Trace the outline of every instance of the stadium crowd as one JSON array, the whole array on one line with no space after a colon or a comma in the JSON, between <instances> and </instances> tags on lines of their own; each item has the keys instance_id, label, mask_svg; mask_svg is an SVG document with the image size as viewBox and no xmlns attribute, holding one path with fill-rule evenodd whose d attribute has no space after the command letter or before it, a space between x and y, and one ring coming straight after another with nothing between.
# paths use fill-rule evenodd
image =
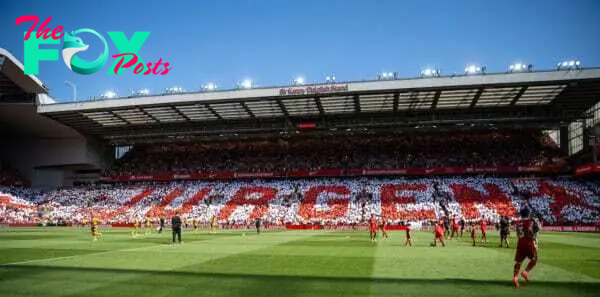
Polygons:
<instances>
[{"instance_id":1,"label":"stadium crowd","mask_svg":"<svg viewBox=\"0 0 600 297\"><path fill-rule=\"evenodd\" d=\"M232 225L245 224L258 217L270 224L304 224L308 223L345 224L355 224L363 222L372 214L383 217L392 225L407 221L423 222L455 214L469 221L484 219L496 223L500 216L514 217L521 206L528 205L545 224L595 224L600 217L600 187L597 183L577 181L568 179L518 179L471 177L455 177L450 178L400 179L373 178L351 179L285 180L151 183L104 185L55 190L43 193L21 188L0 187L0 223L31 223L68 221L76 224L88 220L91 213L105 223L129 222L149 218L153 220L179 212L186 218L208 223L214 215L220 224Z\"/></svg>"},{"instance_id":2,"label":"stadium crowd","mask_svg":"<svg viewBox=\"0 0 600 297\"><path fill-rule=\"evenodd\" d=\"M393 134L379 135L358 135L288 138L283 138L248 141L229 141L202 143L137 146L128 153L113 167L107 171L107 175L142 175L172 173L183 174L202 172L236 171L249 172L285 172L293 170L344 169L386 169L409 168L488 166L541 166L563 162L563 157L553 141L543 134L533 133L506 133L460 134L438 135L434 134L416 135Z\"/></svg>"},{"instance_id":3,"label":"stadium crowd","mask_svg":"<svg viewBox=\"0 0 600 297\"><path fill-rule=\"evenodd\" d=\"M0 186L24 186L25 184L19 173L2 162L0 162Z\"/></svg>"}]
</instances>

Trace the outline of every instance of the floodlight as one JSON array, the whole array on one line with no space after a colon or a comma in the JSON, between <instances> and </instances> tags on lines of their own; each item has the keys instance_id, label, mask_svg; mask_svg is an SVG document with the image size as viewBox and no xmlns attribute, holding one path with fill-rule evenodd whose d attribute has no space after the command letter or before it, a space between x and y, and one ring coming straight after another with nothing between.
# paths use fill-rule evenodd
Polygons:
<instances>
[{"instance_id":1,"label":"floodlight","mask_svg":"<svg viewBox=\"0 0 600 297\"><path fill-rule=\"evenodd\" d=\"M332 83L336 81L336 79L335 75L331 74L333 75L330 75L326 76L326 82L331 83Z\"/></svg>"},{"instance_id":2,"label":"floodlight","mask_svg":"<svg viewBox=\"0 0 600 297\"><path fill-rule=\"evenodd\" d=\"M305 81L303 77L298 77L294 79L293 82L294 85L302 85L306 82Z\"/></svg>"},{"instance_id":3,"label":"floodlight","mask_svg":"<svg viewBox=\"0 0 600 297\"><path fill-rule=\"evenodd\" d=\"M509 72L516 72L531 71L533 66L530 63L529 65L522 63L516 63L509 66Z\"/></svg>"},{"instance_id":4,"label":"floodlight","mask_svg":"<svg viewBox=\"0 0 600 297\"><path fill-rule=\"evenodd\" d=\"M485 66L469 65L465 68L465 74L478 74L485 73L486 69L486 67Z\"/></svg>"},{"instance_id":5,"label":"floodlight","mask_svg":"<svg viewBox=\"0 0 600 297\"><path fill-rule=\"evenodd\" d=\"M395 79L396 75L396 73L388 72L382 72L378 74L378 79L380 80L384 80Z\"/></svg>"},{"instance_id":6,"label":"floodlight","mask_svg":"<svg viewBox=\"0 0 600 297\"><path fill-rule=\"evenodd\" d=\"M558 63L557 68L557 70L562 70L579 69L581 64L582 63L578 60L569 60L565 61Z\"/></svg>"},{"instance_id":7,"label":"floodlight","mask_svg":"<svg viewBox=\"0 0 600 297\"><path fill-rule=\"evenodd\" d=\"M112 99L117 97L118 96L114 91L110 90L106 91L101 95L101 98L106 99Z\"/></svg>"},{"instance_id":8,"label":"floodlight","mask_svg":"<svg viewBox=\"0 0 600 297\"><path fill-rule=\"evenodd\" d=\"M245 79L245 80L241 82L238 84L238 88L247 89L253 88L252 87L252 81L249 79Z\"/></svg>"},{"instance_id":9,"label":"floodlight","mask_svg":"<svg viewBox=\"0 0 600 297\"><path fill-rule=\"evenodd\" d=\"M427 68L427 69L422 70L420 74L421 77L438 77L440 74L440 70L438 69Z\"/></svg>"},{"instance_id":10,"label":"floodlight","mask_svg":"<svg viewBox=\"0 0 600 297\"><path fill-rule=\"evenodd\" d=\"M213 91L217 89L217 85L216 84L211 82L212 83L208 83L202 86L202 89L205 91Z\"/></svg>"},{"instance_id":11,"label":"floodlight","mask_svg":"<svg viewBox=\"0 0 600 297\"><path fill-rule=\"evenodd\" d=\"M479 72L480 70L480 68L476 66L472 65L465 67L465 73L470 74L474 74Z\"/></svg>"},{"instance_id":12,"label":"floodlight","mask_svg":"<svg viewBox=\"0 0 600 297\"><path fill-rule=\"evenodd\" d=\"M176 86L174 87L166 88L164 94L176 94L185 92L185 90L181 87L176 87Z\"/></svg>"}]
</instances>

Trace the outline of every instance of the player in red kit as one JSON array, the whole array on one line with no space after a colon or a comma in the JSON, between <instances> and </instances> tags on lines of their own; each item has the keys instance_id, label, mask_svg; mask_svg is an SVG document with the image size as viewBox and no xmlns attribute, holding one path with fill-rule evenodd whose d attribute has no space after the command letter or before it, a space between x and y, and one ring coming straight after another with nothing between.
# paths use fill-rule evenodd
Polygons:
<instances>
[{"instance_id":1,"label":"player in red kit","mask_svg":"<svg viewBox=\"0 0 600 297\"><path fill-rule=\"evenodd\" d=\"M451 229L452 227L452 232L450 237L452 240L455 236L458 237L459 235L459 221L456 215L454 215L452 221L451 225L452 223Z\"/></svg>"},{"instance_id":2,"label":"player in red kit","mask_svg":"<svg viewBox=\"0 0 600 297\"><path fill-rule=\"evenodd\" d=\"M483 217L480 224L481 233L482 231L481 241L482 243L486 243L487 245L487 222Z\"/></svg>"},{"instance_id":3,"label":"player in red kit","mask_svg":"<svg viewBox=\"0 0 600 297\"><path fill-rule=\"evenodd\" d=\"M470 235L472 242L472 246L476 246L476 229L473 223L471 222L469 225L470 230Z\"/></svg>"},{"instance_id":4,"label":"player in red kit","mask_svg":"<svg viewBox=\"0 0 600 297\"><path fill-rule=\"evenodd\" d=\"M443 221L439 221L435 226L434 231L434 235L435 235L434 239L433 246L436 246L437 245L437 241L441 241L440 242L444 248L445 247L444 236L444 223Z\"/></svg>"},{"instance_id":5,"label":"player in red kit","mask_svg":"<svg viewBox=\"0 0 600 297\"><path fill-rule=\"evenodd\" d=\"M384 239L388 239L387 226L387 222L385 218L382 218L381 225L380 223L380 228L382 235L382 236Z\"/></svg>"},{"instance_id":6,"label":"player in red kit","mask_svg":"<svg viewBox=\"0 0 600 297\"><path fill-rule=\"evenodd\" d=\"M376 240L377 230L377 222L373 216L372 215L369 221L369 225L370 237L371 241L375 241Z\"/></svg>"},{"instance_id":7,"label":"player in red kit","mask_svg":"<svg viewBox=\"0 0 600 297\"><path fill-rule=\"evenodd\" d=\"M515 259L513 279L513 284L517 289L519 286L519 274L522 262L527 258L530 259L525 269L521 274L521 276L526 282L529 281L529 273L535 266L538 260L536 238L536 234L539 230L539 226L537 222L530 217L530 210L527 208L522 208L520 212L521 219L515 223L518 238Z\"/></svg>"}]
</instances>

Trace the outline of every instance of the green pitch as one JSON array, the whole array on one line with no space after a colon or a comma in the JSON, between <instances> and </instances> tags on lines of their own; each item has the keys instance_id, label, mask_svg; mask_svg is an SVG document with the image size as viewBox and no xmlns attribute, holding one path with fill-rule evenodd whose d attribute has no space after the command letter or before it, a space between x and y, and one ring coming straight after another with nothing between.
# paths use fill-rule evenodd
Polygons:
<instances>
[{"instance_id":1,"label":"green pitch","mask_svg":"<svg viewBox=\"0 0 600 297\"><path fill-rule=\"evenodd\" d=\"M184 232L184 244L180 246L169 246L170 233L151 235L133 239L127 230L103 230L104 236L100 241L92 242L88 229L64 228L40 229L0 229L0 297L23 296L111 296L225 296L281 296L285 297L380 296L597 296L600 291L600 234L542 233L540 239L541 248L539 264L531 274L532 281L515 290L511 284L514 250L497 248L498 237L491 237L487 247L471 247L466 238L462 241L450 241L447 248L429 246L433 235L429 233L415 233L415 246L408 248L403 246L404 233L398 232L392 233L391 241L368 242L366 232L346 233L308 232L297 231L242 235L242 232L223 232L215 234Z\"/></svg>"}]
</instances>

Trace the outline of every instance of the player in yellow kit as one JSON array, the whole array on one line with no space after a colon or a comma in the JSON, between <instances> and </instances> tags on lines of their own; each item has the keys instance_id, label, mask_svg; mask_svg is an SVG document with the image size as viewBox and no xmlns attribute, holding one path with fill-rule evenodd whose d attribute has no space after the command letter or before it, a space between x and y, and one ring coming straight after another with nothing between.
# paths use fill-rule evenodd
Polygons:
<instances>
[{"instance_id":1,"label":"player in yellow kit","mask_svg":"<svg viewBox=\"0 0 600 297\"><path fill-rule=\"evenodd\" d=\"M93 241L97 241L102 235L100 231L99 230L99 221L97 218L93 218L91 221L91 230Z\"/></svg>"},{"instance_id":2,"label":"player in yellow kit","mask_svg":"<svg viewBox=\"0 0 600 297\"><path fill-rule=\"evenodd\" d=\"M145 235L150 235L151 233L152 226L152 222L150 218L148 216L145 221Z\"/></svg>"},{"instance_id":3,"label":"player in yellow kit","mask_svg":"<svg viewBox=\"0 0 600 297\"><path fill-rule=\"evenodd\" d=\"M132 237L135 238L137 237L139 229L138 231L138 228L139 222L137 218L134 218L132 222L133 228L132 232L131 233Z\"/></svg>"},{"instance_id":4,"label":"player in yellow kit","mask_svg":"<svg viewBox=\"0 0 600 297\"><path fill-rule=\"evenodd\" d=\"M217 220L216 216L213 215L211 219L211 233L216 233L217 224Z\"/></svg>"},{"instance_id":5,"label":"player in yellow kit","mask_svg":"<svg viewBox=\"0 0 600 297\"><path fill-rule=\"evenodd\" d=\"M193 232L196 233L198 232L199 220L197 218L193 218L192 220Z\"/></svg>"}]
</instances>

